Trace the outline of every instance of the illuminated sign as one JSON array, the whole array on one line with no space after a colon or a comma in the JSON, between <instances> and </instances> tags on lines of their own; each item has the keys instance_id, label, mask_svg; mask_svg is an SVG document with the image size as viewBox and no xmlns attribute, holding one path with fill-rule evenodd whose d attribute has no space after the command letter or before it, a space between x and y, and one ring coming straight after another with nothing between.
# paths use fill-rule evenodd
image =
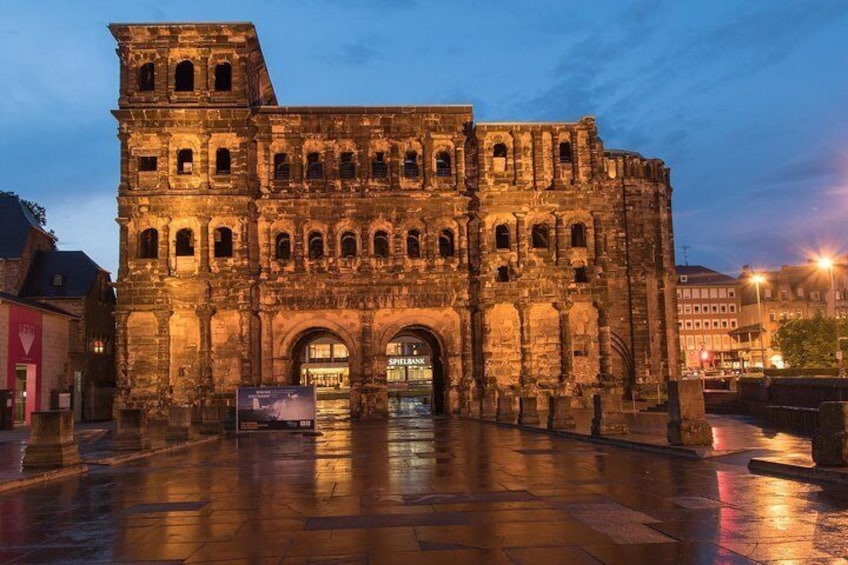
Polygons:
<instances>
[{"instance_id":1,"label":"illuminated sign","mask_svg":"<svg viewBox=\"0 0 848 565\"><path fill-rule=\"evenodd\" d=\"M429 366L429 359L425 356L418 356L416 357L392 357L388 358L388 366L393 367L424 366Z\"/></svg>"}]
</instances>

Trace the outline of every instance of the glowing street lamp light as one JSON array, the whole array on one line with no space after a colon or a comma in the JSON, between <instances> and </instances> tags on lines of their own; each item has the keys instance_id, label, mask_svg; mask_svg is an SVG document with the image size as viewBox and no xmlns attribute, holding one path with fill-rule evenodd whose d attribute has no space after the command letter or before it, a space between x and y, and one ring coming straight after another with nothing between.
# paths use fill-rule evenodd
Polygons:
<instances>
[{"instance_id":1,"label":"glowing street lamp light","mask_svg":"<svg viewBox=\"0 0 848 565\"><path fill-rule=\"evenodd\" d=\"M750 282L755 285L756 293L758 320L760 327L760 333L759 337L760 343L760 357L763 369L765 369L765 359L764 336L763 337L764 329L760 291L760 285L765 283L767 280L764 274L756 273L750 276Z\"/></svg>"},{"instance_id":2,"label":"glowing street lamp light","mask_svg":"<svg viewBox=\"0 0 848 565\"><path fill-rule=\"evenodd\" d=\"M826 270L829 274L831 294L833 294L834 308L834 317L836 336L836 349L835 354L837 361L839 378L846 376L843 360L843 353L841 347L841 339L839 335L839 318L837 312L836 292L834 282L834 275L833 271L835 266L834 260L829 257L820 257L817 262L817 266L822 270Z\"/></svg>"}]
</instances>

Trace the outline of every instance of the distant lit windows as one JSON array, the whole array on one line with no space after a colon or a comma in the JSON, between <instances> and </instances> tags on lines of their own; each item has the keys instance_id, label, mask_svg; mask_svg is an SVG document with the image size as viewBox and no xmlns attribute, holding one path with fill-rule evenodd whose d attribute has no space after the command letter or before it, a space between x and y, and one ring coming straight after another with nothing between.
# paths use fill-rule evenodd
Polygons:
<instances>
[{"instance_id":1,"label":"distant lit windows","mask_svg":"<svg viewBox=\"0 0 848 565\"><path fill-rule=\"evenodd\" d=\"M174 90L178 92L190 92L194 90L194 66L192 62L185 60L177 64L175 70L175 86Z\"/></svg>"},{"instance_id":2,"label":"distant lit windows","mask_svg":"<svg viewBox=\"0 0 848 565\"><path fill-rule=\"evenodd\" d=\"M91 343L91 352L95 354L104 354L106 351L106 347L105 340L101 339L94 339Z\"/></svg>"}]
</instances>

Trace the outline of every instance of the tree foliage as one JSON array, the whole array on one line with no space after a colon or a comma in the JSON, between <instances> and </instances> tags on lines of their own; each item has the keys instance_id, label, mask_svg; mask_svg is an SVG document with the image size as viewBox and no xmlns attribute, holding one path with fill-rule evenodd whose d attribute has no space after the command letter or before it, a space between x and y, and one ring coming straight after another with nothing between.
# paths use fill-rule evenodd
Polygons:
<instances>
[{"instance_id":1,"label":"tree foliage","mask_svg":"<svg viewBox=\"0 0 848 565\"><path fill-rule=\"evenodd\" d=\"M793 368L817 368L836 367L837 363L835 355L837 322L839 323L839 335L848 337L848 320L836 320L832 318L825 318L819 314L811 319L796 319L782 322L774 337L776 344L780 348L786 363ZM846 341L842 341L843 348L846 348Z\"/></svg>"}]
</instances>

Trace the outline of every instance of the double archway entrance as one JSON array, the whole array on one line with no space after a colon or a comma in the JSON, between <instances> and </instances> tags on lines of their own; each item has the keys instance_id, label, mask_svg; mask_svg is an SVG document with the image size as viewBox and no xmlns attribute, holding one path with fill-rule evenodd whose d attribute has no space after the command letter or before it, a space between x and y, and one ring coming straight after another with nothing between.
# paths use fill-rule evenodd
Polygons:
<instances>
[{"instance_id":1,"label":"double archway entrance","mask_svg":"<svg viewBox=\"0 0 848 565\"><path fill-rule=\"evenodd\" d=\"M323 413L340 412L339 407L349 399L351 387L361 382L360 365L371 362L374 367L374 383L387 386L389 416L417 416L440 415L446 412L446 398L447 381L443 347L432 331L424 327L409 326L396 333L388 342L384 351L377 352L374 358L357 362L348 345L335 332L322 328L314 328L303 333L295 342L291 350L292 368L290 383L298 385L314 385L317 389L319 418Z\"/></svg>"}]
</instances>

